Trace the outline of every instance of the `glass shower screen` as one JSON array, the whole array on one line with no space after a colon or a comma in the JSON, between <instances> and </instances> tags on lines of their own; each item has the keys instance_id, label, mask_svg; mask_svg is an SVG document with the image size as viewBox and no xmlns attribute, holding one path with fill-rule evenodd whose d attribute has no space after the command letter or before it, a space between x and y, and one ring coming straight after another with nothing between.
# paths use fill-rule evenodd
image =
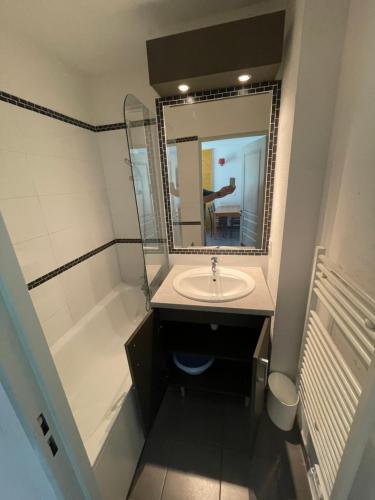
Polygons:
<instances>
[{"instance_id":1,"label":"glass shower screen","mask_svg":"<svg viewBox=\"0 0 375 500\"><path fill-rule=\"evenodd\" d=\"M137 208L139 226L145 265L145 273L147 277L148 286L151 297L168 271L168 261L162 199L162 188L157 148L157 130L156 119L147 108L134 96L129 93L124 100L124 116L129 154L131 165L134 190Z\"/></svg>"}]
</instances>

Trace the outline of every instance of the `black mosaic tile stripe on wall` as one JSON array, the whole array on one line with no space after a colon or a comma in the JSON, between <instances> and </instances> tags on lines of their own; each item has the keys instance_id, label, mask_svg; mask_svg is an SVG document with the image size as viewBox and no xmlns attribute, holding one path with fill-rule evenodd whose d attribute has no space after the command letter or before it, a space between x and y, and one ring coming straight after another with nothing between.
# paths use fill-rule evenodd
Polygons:
<instances>
[{"instance_id":1,"label":"black mosaic tile stripe on wall","mask_svg":"<svg viewBox=\"0 0 375 500\"><path fill-rule=\"evenodd\" d=\"M95 132L101 132L117 130L122 129L126 129L126 125L124 122L121 122L117 123L100 125L96 125L95 128Z\"/></svg>"},{"instance_id":2,"label":"black mosaic tile stripe on wall","mask_svg":"<svg viewBox=\"0 0 375 500\"><path fill-rule=\"evenodd\" d=\"M51 109L21 98L3 91L0 91L0 101L6 102L13 105L32 111L69 124L95 132L101 132L122 129L126 129L126 124L122 122L100 125L93 125L82 121ZM132 122L131 125L136 127L149 125L152 124L156 124L156 119L152 118L146 121L140 120L136 122Z\"/></svg>"},{"instance_id":3,"label":"black mosaic tile stripe on wall","mask_svg":"<svg viewBox=\"0 0 375 500\"><path fill-rule=\"evenodd\" d=\"M281 81L266 81L248 85L206 90L188 94L157 98L156 103L159 137L159 148L162 171L162 176L167 229L168 246L170 254L192 254L255 255L268 255L268 247L270 234L276 158L276 151L281 90ZM169 187L167 157L167 146L164 122L164 106L190 104L194 102L233 98L248 95L254 95L267 92L272 92L272 103L268 141L267 162L265 181L265 197L263 223L262 246L256 249L246 247L233 249L209 248L201 247L175 248L173 238L173 227L169 195Z\"/></svg>"},{"instance_id":4,"label":"black mosaic tile stripe on wall","mask_svg":"<svg viewBox=\"0 0 375 500\"><path fill-rule=\"evenodd\" d=\"M138 244L145 243L166 243L166 239L164 238L148 238L144 239L138 238L119 238L115 240L115 243L140 243Z\"/></svg>"},{"instance_id":5,"label":"black mosaic tile stripe on wall","mask_svg":"<svg viewBox=\"0 0 375 500\"><path fill-rule=\"evenodd\" d=\"M55 111L51 109L23 99L19 97L10 94L0 90L0 101L7 102L11 104L52 118L92 131L97 131L95 126L74 118L70 117L66 115Z\"/></svg>"},{"instance_id":6,"label":"black mosaic tile stripe on wall","mask_svg":"<svg viewBox=\"0 0 375 500\"><path fill-rule=\"evenodd\" d=\"M139 127L143 126L146 127L152 125L156 125L156 119L154 118L148 118L150 119L140 120L134 121L127 124L124 122L115 123L111 124L97 125L95 127L95 132L113 131L114 130L130 128L135 127Z\"/></svg>"},{"instance_id":7,"label":"black mosaic tile stripe on wall","mask_svg":"<svg viewBox=\"0 0 375 500\"><path fill-rule=\"evenodd\" d=\"M42 276L37 278L33 280L27 284L27 288L31 290L68 270L73 267L94 256L112 246L116 244L121 244L125 243L128 244L157 243L165 243L165 240L161 239L152 239L143 241L142 239L138 238L118 238L110 241L94 249L59 267Z\"/></svg>"},{"instance_id":8,"label":"black mosaic tile stripe on wall","mask_svg":"<svg viewBox=\"0 0 375 500\"><path fill-rule=\"evenodd\" d=\"M51 109L21 98L0 90L0 101L35 112L66 123L95 132L102 132L121 129L126 129L126 123L122 122L100 125L92 125L55 111ZM117 243L140 244L144 243L149 244L166 244L166 238L151 238L144 240L137 238L119 238L111 241L55 269L44 275L33 280L27 284L29 290L33 289L69 269ZM138 127L145 126L147 131L148 126L152 125L156 125L156 118L148 117L144 119L131 122L129 127ZM161 249L146 249L151 253L159 253Z\"/></svg>"},{"instance_id":9,"label":"black mosaic tile stripe on wall","mask_svg":"<svg viewBox=\"0 0 375 500\"><path fill-rule=\"evenodd\" d=\"M143 119L130 121L128 123L128 128L130 128L144 126L156 125L157 121L156 118L150 117L144 117ZM146 113L146 110L144 110L144 113Z\"/></svg>"},{"instance_id":10,"label":"black mosaic tile stripe on wall","mask_svg":"<svg viewBox=\"0 0 375 500\"><path fill-rule=\"evenodd\" d=\"M142 243L142 239L140 238L119 238L115 240L114 239L115 243Z\"/></svg>"},{"instance_id":11,"label":"black mosaic tile stripe on wall","mask_svg":"<svg viewBox=\"0 0 375 500\"><path fill-rule=\"evenodd\" d=\"M173 225L180 226L187 225L185 226L192 225L201 225L201 222L199 221L173 221Z\"/></svg>"},{"instance_id":12,"label":"black mosaic tile stripe on wall","mask_svg":"<svg viewBox=\"0 0 375 500\"><path fill-rule=\"evenodd\" d=\"M182 137L174 139L167 140L167 144L169 145L178 144L176 143L191 142L198 141L198 136L191 136L189 137Z\"/></svg>"},{"instance_id":13,"label":"black mosaic tile stripe on wall","mask_svg":"<svg viewBox=\"0 0 375 500\"><path fill-rule=\"evenodd\" d=\"M30 290L61 274L71 268L90 258L115 244L117 240L113 240L92 250L67 263L36 279L35 279L27 284L28 289Z\"/></svg>"}]
</instances>

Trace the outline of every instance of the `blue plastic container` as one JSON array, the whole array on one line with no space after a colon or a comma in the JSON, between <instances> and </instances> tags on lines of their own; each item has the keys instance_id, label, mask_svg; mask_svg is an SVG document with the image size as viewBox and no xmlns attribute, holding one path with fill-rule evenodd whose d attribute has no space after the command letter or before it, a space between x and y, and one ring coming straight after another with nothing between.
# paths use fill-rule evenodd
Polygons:
<instances>
[{"instance_id":1,"label":"blue plastic container","mask_svg":"<svg viewBox=\"0 0 375 500\"><path fill-rule=\"evenodd\" d=\"M212 364L215 358L210 356L205 355L193 354L177 353L173 353L173 360L176 366L183 371L188 374L193 375L199 375L206 371Z\"/></svg>"}]
</instances>

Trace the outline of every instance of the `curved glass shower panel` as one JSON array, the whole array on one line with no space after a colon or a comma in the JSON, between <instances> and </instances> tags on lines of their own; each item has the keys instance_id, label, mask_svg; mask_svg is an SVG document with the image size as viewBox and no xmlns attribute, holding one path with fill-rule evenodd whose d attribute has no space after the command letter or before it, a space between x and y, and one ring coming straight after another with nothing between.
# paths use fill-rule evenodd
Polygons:
<instances>
[{"instance_id":1,"label":"curved glass shower panel","mask_svg":"<svg viewBox=\"0 0 375 500\"><path fill-rule=\"evenodd\" d=\"M151 295L155 292L158 286L168 271L168 259L164 221L164 217L160 164L158 160L156 119L147 107L142 104L135 96L128 94L124 102L124 118L126 125L127 140L132 171L133 182L138 214L138 218L144 256L147 279Z\"/></svg>"}]
</instances>

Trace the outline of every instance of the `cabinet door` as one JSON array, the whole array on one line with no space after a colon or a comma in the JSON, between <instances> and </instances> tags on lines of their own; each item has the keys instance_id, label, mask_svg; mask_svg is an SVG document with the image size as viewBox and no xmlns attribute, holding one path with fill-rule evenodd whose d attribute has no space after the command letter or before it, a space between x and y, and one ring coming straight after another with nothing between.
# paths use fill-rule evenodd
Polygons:
<instances>
[{"instance_id":1,"label":"cabinet door","mask_svg":"<svg viewBox=\"0 0 375 500\"><path fill-rule=\"evenodd\" d=\"M168 371L167 354L163 347L161 339L161 335L157 317L154 311L150 311L146 317L126 343L125 346L131 374L133 382L137 395L142 422L143 430L146 437L151 427L166 390L168 382Z\"/></svg>"},{"instance_id":2,"label":"cabinet door","mask_svg":"<svg viewBox=\"0 0 375 500\"><path fill-rule=\"evenodd\" d=\"M265 395L267 383L269 359L270 355L270 318L265 318L259 338L253 357L252 378L251 401L251 445L253 444L256 434L256 432L260 418L264 409Z\"/></svg>"}]
</instances>

